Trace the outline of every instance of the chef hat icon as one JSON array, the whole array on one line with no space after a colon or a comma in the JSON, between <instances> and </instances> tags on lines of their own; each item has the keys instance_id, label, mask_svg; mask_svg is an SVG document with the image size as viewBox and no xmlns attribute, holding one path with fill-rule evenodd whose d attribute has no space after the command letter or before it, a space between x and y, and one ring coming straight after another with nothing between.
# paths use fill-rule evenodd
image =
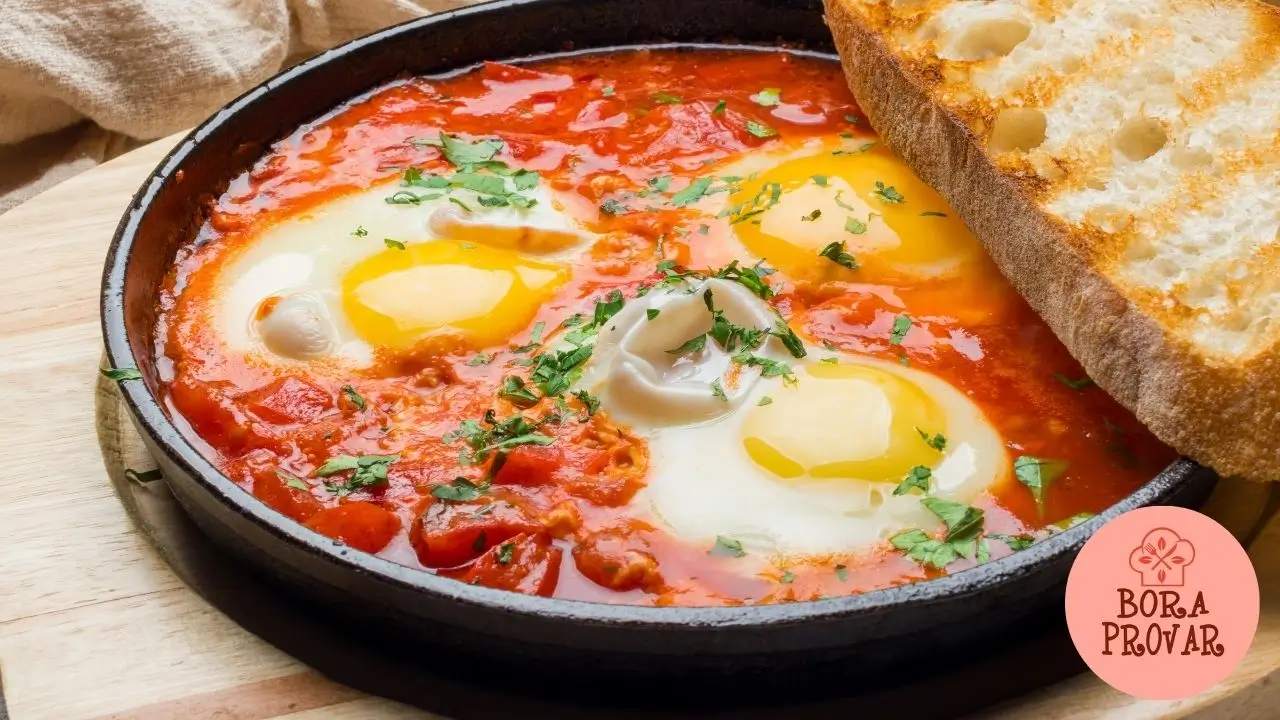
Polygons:
<instances>
[{"instance_id":1,"label":"chef hat icon","mask_svg":"<svg viewBox=\"0 0 1280 720\"><path fill-rule=\"evenodd\" d=\"M1183 586L1185 568L1195 560L1195 550L1193 544L1170 529L1161 527L1148 532L1139 546L1133 550L1130 556L1130 567L1142 576L1142 586Z\"/></svg>"}]
</instances>

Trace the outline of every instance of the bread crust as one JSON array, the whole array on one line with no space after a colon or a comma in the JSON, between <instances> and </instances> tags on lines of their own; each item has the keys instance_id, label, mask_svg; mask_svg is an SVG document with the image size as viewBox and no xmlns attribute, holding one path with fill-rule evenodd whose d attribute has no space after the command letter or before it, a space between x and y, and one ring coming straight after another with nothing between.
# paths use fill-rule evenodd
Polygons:
<instances>
[{"instance_id":1,"label":"bread crust","mask_svg":"<svg viewBox=\"0 0 1280 720\"><path fill-rule=\"evenodd\" d=\"M1274 346L1239 363L1222 363L1172 333L1158 318L1145 313L1078 251L1069 226L1042 210L1026 184L999 168L961 117L932 99L933 83L926 68L912 67L853 6L859 0L824 0L827 17L851 91L882 139L951 204L1011 282L1100 387L1127 408L1159 438L1187 456L1226 475L1236 475L1259 481L1280 479L1280 349Z\"/></svg>"}]
</instances>

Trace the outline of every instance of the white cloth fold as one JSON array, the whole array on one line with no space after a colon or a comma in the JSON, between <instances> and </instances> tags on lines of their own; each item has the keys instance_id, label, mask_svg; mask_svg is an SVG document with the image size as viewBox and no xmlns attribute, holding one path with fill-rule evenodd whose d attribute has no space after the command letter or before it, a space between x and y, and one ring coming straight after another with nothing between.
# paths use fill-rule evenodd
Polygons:
<instances>
[{"instance_id":1,"label":"white cloth fold","mask_svg":"<svg viewBox=\"0 0 1280 720\"><path fill-rule=\"evenodd\" d=\"M432 12L473 4L477 0L97 0L88 3L63 0L0 0L0 212L50 185L135 146L133 141L159 138L198 123L223 104L296 60L383 27Z\"/></svg>"}]
</instances>

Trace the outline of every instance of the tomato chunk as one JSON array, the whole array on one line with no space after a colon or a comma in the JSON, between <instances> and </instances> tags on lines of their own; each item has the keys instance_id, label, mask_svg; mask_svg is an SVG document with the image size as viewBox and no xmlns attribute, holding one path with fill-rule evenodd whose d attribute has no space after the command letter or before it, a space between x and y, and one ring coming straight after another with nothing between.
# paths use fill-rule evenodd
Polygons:
<instances>
[{"instance_id":1,"label":"tomato chunk","mask_svg":"<svg viewBox=\"0 0 1280 720\"><path fill-rule=\"evenodd\" d=\"M490 549L475 562L465 577L465 582L534 595L551 596L557 586L563 553L560 548L552 546L549 538L544 534L533 535L521 534L503 542Z\"/></svg>"},{"instance_id":2,"label":"tomato chunk","mask_svg":"<svg viewBox=\"0 0 1280 720\"><path fill-rule=\"evenodd\" d=\"M457 567L474 559L492 547L522 533L534 533L542 528L522 510L504 501L488 504L459 504L440 501L431 503L411 527L410 539L423 566L435 568Z\"/></svg>"},{"instance_id":3,"label":"tomato chunk","mask_svg":"<svg viewBox=\"0 0 1280 720\"><path fill-rule=\"evenodd\" d=\"M306 526L324 535L339 540L352 547L370 553L376 553L385 547L401 529L400 519L392 513L372 503L355 501L324 509L316 513L306 522Z\"/></svg>"},{"instance_id":4,"label":"tomato chunk","mask_svg":"<svg viewBox=\"0 0 1280 720\"><path fill-rule=\"evenodd\" d=\"M253 495L271 508L299 522L304 522L323 509L323 504L307 491L299 488L291 487L288 480L280 475L273 468L254 472ZM294 479L294 483L306 482Z\"/></svg>"},{"instance_id":5,"label":"tomato chunk","mask_svg":"<svg viewBox=\"0 0 1280 720\"><path fill-rule=\"evenodd\" d=\"M541 485L551 482L553 473L563 464L564 460L561 451L553 446L528 446L517 446L506 454L505 459L494 479L496 484L533 485Z\"/></svg>"},{"instance_id":6,"label":"tomato chunk","mask_svg":"<svg viewBox=\"0 0 1280 720\"><path fill-rule=\"evenodd\" d=\"M639 588L649 592L659 592L664 584L656 558L650 553L648 544L642 536L619 529L609 529L589 535L573 549L572 554L578 570L585 576L597 584L616 591L625 591Z\"/></svg>"},{"instance_id":7,"label":"tomato chunk","mask_svg":"<svg viewBox=\"0 0 1280 720\"><path fill-rule=\"evenodd\" d=\"M334 409L334 399L329 392L294 376L288 376L244 394L239 399L250 413L262 421L276 425L287 425L313 422Z\"/></svg>"}]
</instances>

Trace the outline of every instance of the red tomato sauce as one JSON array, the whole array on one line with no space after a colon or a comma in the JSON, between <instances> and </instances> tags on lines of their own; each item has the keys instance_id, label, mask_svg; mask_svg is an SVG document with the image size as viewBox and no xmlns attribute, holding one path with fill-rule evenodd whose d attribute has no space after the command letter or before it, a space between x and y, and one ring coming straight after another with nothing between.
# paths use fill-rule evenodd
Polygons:
<instances>
[{"instance_id":1,"label":"red tomato sauce","mask_svg":"<svg viewBox=\"0 0 1280 720\"><path fill-rule=\"evenodd\" d=\"M570 418L540 427L554 443L512 447L501 463L460 464L458 443L445 441L465 421L554 412L551 399L523 409L497 396L505 375L527 373L513 348L529 341L529 329L502 346L485 348L438 340L379 355L373 367L354 373L321 363L301 368L229 351L209 320L220 266L269 226L352 192L395 181L410 166L429 173L449 171L439 149L421 140L441 133L503 140L502 161L535 172L599 238L571 264L572 277L536 315L549 329L616 289L628 300L657 278L657 257L700 269L743 256L728 243L729 220L699 218L707 232L677 231L691 219L681 207L612 215L598 209L611 193L669 176L675 189L756 148L850 131L872 138L835 62L777 52L624 52L519 65L491 64L446 80L415 78L381 88L284 138L215 200L195 241L180 252L161 297L157 344L167 407L223 472L269 507L345 545L466 582L525 593L593 601L661 605L712 605L793 601L860 592L939 575L890 546L859 556L817 558L747 576L735 570L736 559L678 539L626 512L627 504L645 484L650 451L645 440L599 411L587 419L579 401L566 402ZM903 282L851 273L854 282L794 283L781 272L767 279L782 291L771 300L804 339L852 354L902 361L950 382L982 408L1013 456L1060 458L1068 464L1038 505L1029 489L1010 475L974 504L985 512L986 532L1043 538L1071 516L1101 511L1134 490L1175 457L1097 388L1068 386L1084 374L1042 322L989 266L955 282ZM397 456L383 465L317 475L331 459L341 456ZM437 496L459 476L484 489L459 500ZM769 107L751 100L763 88L784 88L785 101ZM900 343L891 342L894 318L907 312L914 322ZM779 137L757 137L750 122L774 128ZM344 491L361 471L376 481ZM992 541L991 560L1011 552L1005 544ZM975 565L966 557L947 566L951 573Z\"/></svg>"}]
</instances>

